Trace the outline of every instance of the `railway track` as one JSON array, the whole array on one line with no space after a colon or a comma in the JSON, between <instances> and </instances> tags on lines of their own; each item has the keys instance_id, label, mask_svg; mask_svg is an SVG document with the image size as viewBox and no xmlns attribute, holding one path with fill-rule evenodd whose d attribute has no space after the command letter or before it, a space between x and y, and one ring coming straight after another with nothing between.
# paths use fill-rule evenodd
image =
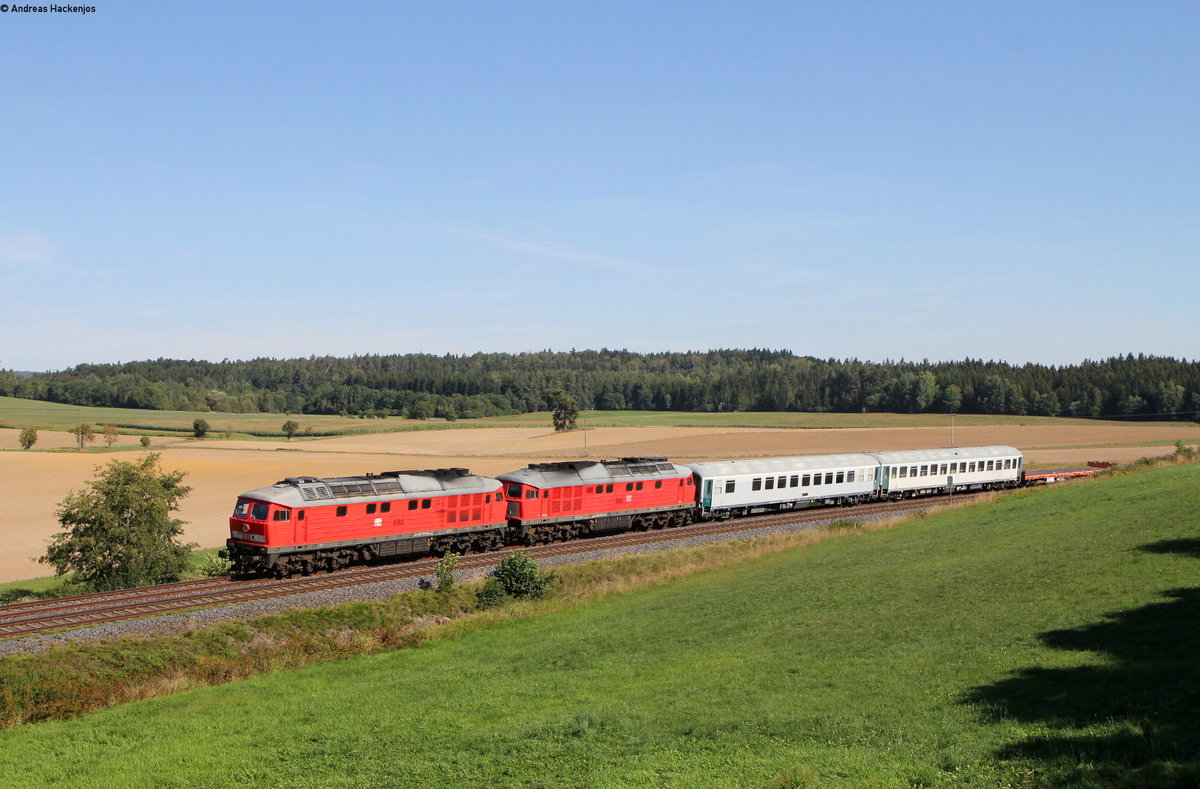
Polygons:
<instances>
[{"instance_id":1,"label":"railway track","mask_svg":"<svg viewBox=\"0 0 1200 789\"><path fill-rule=\"evenodd\" d=\"M419 578L435 574L437 559L426 558L415 561L342 570L333 573L278 580L272 579L235 580L228 577L184 581L148 587L0 606L0 638L17 637L71 628L79 628L163 614L291 596L346 587ZM536 559L543 559L683 540L700 536L725 537L768 528L811 528L826 522L841 520L868 520L940 508L969 500L981 494L960 494L950 498L925 499L865 504L851 509L823 508L725 521L698 523L669 529L632 532L525 548ZM458 571L486 570L496 564L504 554L521 548L509 546L496 552L464 555L457 564Z\"/></svg>"}]
</instances>

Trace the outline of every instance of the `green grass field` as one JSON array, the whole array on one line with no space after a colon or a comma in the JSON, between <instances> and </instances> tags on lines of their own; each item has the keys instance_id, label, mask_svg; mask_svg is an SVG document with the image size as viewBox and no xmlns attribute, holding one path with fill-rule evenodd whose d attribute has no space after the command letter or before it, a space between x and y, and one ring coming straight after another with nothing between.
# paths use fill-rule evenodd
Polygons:
<instances>
[{"instance_id":1,"label":"green grass field","mask_svg":"<svg viewBox=\"0 0 1200 789\"><path fill-rule=\"evenodd\" d=\"M1199 534L1200 466L1192 464L1005 496L991 503L921 519L898 528L831 541L547 614L463 632L402 651L342 661L127 705L76 719L0 731L0 784L7 786L616 787L1009 786L1180 787L1200 784L1200 663Z\"/></svg>"},{"instance_id":2,"label":"green grass field","mask_svg":"<svg viewBox=\"0 0 1200 789\"><path fill-rule=\"evenodd\" d=\"M440 419L414 420L392 417L384 420L323 415L245 414L210 412L162 411L74 406L0 396L0 427L63 430L82 423L116 425L122 433L142 433L191 436L194 419L203 418L210 424L210 437L248 437L252 436L283 437L281 426L290 417L317 435L339 435L355 433L431 429L459 429L477 427L549 427L552 419L548 413L525 414L449 422ZM770 412L708 413L615 411L583 411L578 418L579 427L679 426L692 427L818 428L947 427L949 417L944 414L854 414ZM957 415L957 426L1095 424L1085 420L1015 416Z\"/></svg>"}]
</instances>

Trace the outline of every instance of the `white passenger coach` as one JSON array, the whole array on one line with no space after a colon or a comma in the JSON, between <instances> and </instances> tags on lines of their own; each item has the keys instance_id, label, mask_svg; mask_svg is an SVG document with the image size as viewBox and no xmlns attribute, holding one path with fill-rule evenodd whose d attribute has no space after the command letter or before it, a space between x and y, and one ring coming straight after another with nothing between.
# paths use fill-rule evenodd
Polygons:
<instances>
[{"instance_id":1,"label":"white passenger coach","mask_svg":"<svg viewBox=\"0 0 1200 789\"><path fill-rule=\"evenodd\" d=\"M879 496L886 498L905 498L920 495L977 489L993 489L1017 486L1020 482L1023 457L1020 451L1009 445L870 453L880 466Z\"/></svg>"},{"instance_id":2,"label":"white passenger coach","mask_svg":"<svg viewBox=\"0 0 1200 789\"><path fill-rule=\"evenodd\" d=\"M869 500L874 497L877 460L865 453L815 456L721 461L686 464L697 476L701 517L720 518L757 513L790 510L814 505L851 504Z\"/></svg>"}]
</instances>

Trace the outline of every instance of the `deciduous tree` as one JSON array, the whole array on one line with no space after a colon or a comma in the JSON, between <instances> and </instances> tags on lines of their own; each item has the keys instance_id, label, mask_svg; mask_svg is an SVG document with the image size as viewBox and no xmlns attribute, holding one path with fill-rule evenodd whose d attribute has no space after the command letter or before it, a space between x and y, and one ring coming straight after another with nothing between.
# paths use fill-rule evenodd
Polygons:
<instances>
[{"instance_id":1,"label":"deciduous tree","mask_svg":"<svg viewBox=\"0 0 1200 789\"><path fill-rule=\"evenodd\" d=\"M553 423L555 432L575 429L578 413L578 409L574 397L559 390L554 390L547 393L547 398L553 411Z\"/></svg>"},{"instance_id":2,"label":"deciduous tree","mask_svg":"<svg viewBox=\"0 0 1200 789\"><path fill-rule=\"evenodd\" d=\"M85 443L92 443L95 439L95 434L92 425L88 424L80 424L71 429L71 433L76 437L78 451L82 452Z\"/></svg>"},{"instance_id":3,"label":"deciduous tree","mask_svg":"<svg viewBox=\"0 0 1200 789\"><path fill-rule=\"evenodd\" d=\"M70 493L59 505L57 514L64 531L54 536L41 562L55 566L56 574L74 573L74 581L88 590L103 591L177 580L188 565L189 550L196 546L179 543L183 522L171 516L191 488L181 484L183 472L161 472L158 453L152 453L135 462L114 460L98 472L86 490Z\"/></svg>"},{"instance_id":4,"label":"deciduous tree","mask_svg":"<svg viewBox=\"0 0 1200 789\"><path fill-rule=\"evenodd\" d=\"M36 442L38 437L36 428L29 427L22 430L19 437L19 442L22 449L27 450L31 448Z\"/></svg>"},{"instance_id":5,"label":"deciduous tree","mask_svg":"<svg viewBox=\"0 0 1200 789\"><path fill-rule=\"evenodd\" d=\"M109 449L118 438L118 433L115 425L107 424L103 426L102 433L107 446Z\"/></svg>"},{"instance_id":6,"label":"deciduous tree","mask_svg":"<svg viewBox=\"0 0 1200 789\"><path fill-rule=\"evenodd\" d=\"M193 423L193 430L195 438L201 439L205 437L210 427L209 423L204 418L196 418Z\"/></svg>"},{"instance_id":7,"label":"deciduous tree","mask_svg":"<svg viewBox=\"0 0 1200 789\"><path fill-rule=\"evenodd\" d=\"M289 441L300 428L299 423L293 420L287 420L282 426L282 430Z\"/></svg>"}]
</instances>

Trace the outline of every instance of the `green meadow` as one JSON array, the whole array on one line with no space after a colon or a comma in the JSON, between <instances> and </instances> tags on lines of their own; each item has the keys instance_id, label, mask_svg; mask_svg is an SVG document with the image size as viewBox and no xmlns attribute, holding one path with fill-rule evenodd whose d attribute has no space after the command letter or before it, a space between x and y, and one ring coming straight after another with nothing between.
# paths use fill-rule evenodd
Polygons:
<instances>
[{"instance_id":1,"label":"green meadow","mask_svg":"<svg viewBox=\"0 0 1200 789\"><path fill-rule=\"evenodd\" d=\"M292 418L302 426L298 438L308 435L322 436L432 429L458 429L478 427L550 427L550 413L535 413L448 421L441 419L414 420L397 417L366 419L333 415L297 415L249 413L166 411L76 406L0 396L0 427L65 430L82 423L95 425L114 424L122 433L191 436L193 421L201 417L210 424L210 437L283 437L282 422ZM780 428L829 428L948 427L948 414L863 414L768 412L707 413L652 411L581 411L577 424L581 427L625 427L648 426ZM1060 418L986 415L956 415L956 426L1096 424L1092 421Z\"/></svg>"},{"instance_id":2,"label":"green meadow","mask_svg":"<svg viewBox=\"0 0 1200 789\"><path fill-rule=\"evenodd\" d=\"M0 732L0 784L7 786L221 787L234 785L324 787L847 787L978 786L1193 787L1200 784L1200 528L1200 465L1180 465L1003 496L984 504L924 517L892 529L859 533L581 604L463 626L408 649L343 660L119 706L75 719L28 725Z\"/></svg>"}]
</instances>

